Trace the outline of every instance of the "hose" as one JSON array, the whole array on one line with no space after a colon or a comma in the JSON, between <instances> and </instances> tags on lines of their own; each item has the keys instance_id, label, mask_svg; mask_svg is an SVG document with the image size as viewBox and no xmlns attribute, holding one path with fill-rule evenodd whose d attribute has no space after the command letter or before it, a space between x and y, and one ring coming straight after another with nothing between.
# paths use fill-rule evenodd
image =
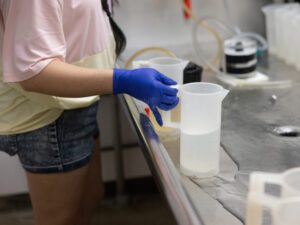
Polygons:
<instances>
[{"instance_id":1,"label":"hose","mask_svg":"<svg viewBox=\"0 0 300 225\"><path fill-rule=\"evenodd\" d=\"M260 50L266 50L268 47L267 41L261 36L255 33L247 32L241 32L237 25L234 29L227 25L225 22L215 18L206 16L206 17L201 18L194 14L190 8L186 4L184 1L180 0L182 3L183 8L186 13L189 14L190 18L195 22L195 26L192 33L193 45L196 51L197 55L203 63L208 67L203 69L209 69L216 73L220 74L219 68L216 67L221 64L220 63L223 56L223 40L219 33L208 25L207 26L206 21L215 21L232 35L236 34L236 37L247 37L255 40L261 44ZM217 43L217 51L215 56L211 62L210 62L203 57L199 48L199 43L197 37L197 31L199 27L204 29L213 35ZM148 47L150 48L145 48L133 54L125 64L125 68L129 68L129 67L135 59L141 55L146 52L153 51L158 51L163 53L171 57L177 57L174 53L167 49L160 47ZM224 0L224 4L226 12L230 17L230 11L228 1Z\"/></svg>"},{"instance_id":2,"label":"hose","mask_svg":"<svg viewBox=\"0 0 300 225\"><path fill-rule=\"evenodd\" d=\"M258 46L259 50L264 51L266 51L268 48L268 44L266 39L262 36L256 33L250 32L242 32L238 25L236 25L233 21L231 14L231 11L229 5L228 0L223 0L225 11L230 22L233 25L236 35L237 38L249 38L253 40L254 40L262 46Z\"/></svg>"},{"instance_id":3,"label":"hose","mask_svg":"<svg viewBox=\"0 0 300 225\"><path fill-rule=\"evenodd\" d=\"M221 74L220 70L215 66L219 64L217 64L223 56L223 41L218 33L206 24L205 23L206 21L211 20L216 22L220 25L232 35L238 38L249 38L255 41L261 45L258 46L259 50L264 51L268 49L268 44L265 38L258 34L250 32L242 32L237 25L232 28L225 23L225 22L215 18L209 17L198 18L197 16L193 14L189 8L183 3L184 10L190 13L192 19L196 22L196 27L195 25L192 33L193 45L196 51L196 53L200 60L208 67L203 69L209 69L218 74ZM217 41L218 46L218 52L213 62L210 62L203 57L199 48L200 43L198 41L197 37L197 33L199 26L207 30L214 35ZM224 7L228 17L231 23L234 24L231 16L230 9L228 2L228 0L224 0Z\"/></svg>"},{"instance_id":4,"label":"hose","mask_svg":"<svg viewBox=\"0 0 300 225\"><path fill-rule=\"evenodd\" d=\"M241 32L241 33L236 36L236 37L241 38L249 38L256 41L258 43L260 43L260 46L258 46L259 50L264 51L266 51L268 48L268 44L266 39L260 35L256 33L250 32Z\"/></svg>"},{"instance_id":5,"label":"hose","mask_svg":"<svg viewBox=\"0 0 300 225\"><path fill-rule=\"evenodd\" d=\"M223 43L221 38L219 34L207 25L206 26L205 21L211 20L215 21L224 28L230 32L237 37L250 38L256 41L261 44L260 50L264 51L268 49L268 44L265 38L258 34L250 32L242 32L238 26L234 26L234 30L230 27L224 22L215 18L207 17L201 18L201 19L194 15L188 7L184 4L184 10L190 13L192 19L196 22L193 31L192 35L193 41L193 45L196 51L196 53L200 60L212 71L218 76L222 76L225 74L218 69L215 65L204 58L199 48L200 45L197 38L197 33L199 26L204 28L214 35L217 41L218 47L218 53L216 57L223 57ZM291 86L292 82L289 80L280 80L278 81L269 81L261 83L253 84L248 84L242 87L245 88L245 87L253 88L262 88L260 87L269 88L282 88ZM227 13L232 24L234 23L231 17L229 5L228 0L224 0L225 9Z\"/></svg>"},{"instance_id":6,"label":"hose","mask_svg":"<svg viewBox=\"0 0 300 225\"><path fill-rule=\"evenodd\" d=\"M147 47L149 48L144 48L138 51L131 56L128 60L125 65L125 68L128 69L134 60L138 57L144 53L152 51L159 52L160 52L168 56L173 58L177 58L175 54L171 51L165 48L159 47Z\"/></svg>"},{"instance_id":7,"label":"hose","mask_svg":"<svg viewBox=\"0 0 300 225\"><path fill-rule=\"evenodd\" d=\"M219 64L223 55L223 40L219 33L206 24L205 25L205 20L198 18L190 9L183 0L178 0L182 2L182 5L184 10L191 18L195 23L196 25L201 27L203 28L214 36L216 40L217 44L217 51L216 55L211 63L204 60L202 61L209 65L214 64ZM163 53L167 55L167 56L174 57L175 59L176 55L174 53L167 49L160 47L148 47L150 48L145 48L140 50L132 55L126 63L124 68L129 68L132 63L135 59L141 55L146 52L153 51L158 51ZM219 21L219 24L223 24L223 23ZM217 21L216 19L213 20ZM229 28L226 26L225 26L225 27ZM209 68L211 68L210 65ZM208 18L211 19L213 18Z\"/></svg>"},{"instance_id":8,"label":"hose","mask_svg":"<svg viewBox=\"0 0 300 225\"><path fill-rule=\"evenodd\" d=\"M224 29L224 31L228 32L228 34L232 36L236 35L236 31L229 25L224 21L214 17L208 16L203 16L205 17L201 17L201 18L203 22L207 22L211 21L214 22L222 28Z\"/></svg>"},{"instance_id":9,"label":"hose","mask_svg":"<svg viewBox=\"0 0 300 225\"><path fill-rule=\"evenodd\" d=\"M185 2L181 0L178 1L181 1L183 8L186 13L190 15L190 18L194 21L197 26L201 27L213 35L216 40L217 44L217 52L212 62L208 64L214 64L218 65L221 61L221 59L223 55L223 40L219 33L209 26L200 18L193 13L191 9L187 6Z\"/></svg>"},{"instance_id":10,"label":"hose","mask_svg":"<svg viewBox=\"0 0 300 225\"><path fill-rule=\"evenodd\" d=\"M205 70L210 70L215 73L218 74L220 74L221 73L219 69L212 63L205 59L205 58L201 53L200 45L197 38L197 32L199 27L196 23L195 25L192 32L192 40L195 51L195 52L197 56L206 67L202 68Z\"/></svg>"}]
</instances>

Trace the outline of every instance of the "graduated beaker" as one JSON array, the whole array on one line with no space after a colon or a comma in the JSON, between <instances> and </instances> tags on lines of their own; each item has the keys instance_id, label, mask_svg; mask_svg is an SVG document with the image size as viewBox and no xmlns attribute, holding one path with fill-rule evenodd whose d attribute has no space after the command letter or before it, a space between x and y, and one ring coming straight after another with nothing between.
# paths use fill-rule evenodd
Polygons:
<instances>
[{"instance_id":1,"label":"graduated beaker","mask_svg":"<svg viewBox=\"0 0 300 225\"><path fill-rule=\"evenodd\" d=\"M249 194L248 198L247 215L247 225L256 225L261 224L262 208L265 204L269 203L265 201L262 205L255 196L260 195L258 196L270 196L265 192L265 188L266 184L273 184L277 185L281 187L281 193L279 199L283 199L282 200L290 198L300 198L300 168L296 168L285 171L287 172L277 174L275 173L268 173L256 172L250 175L250 179ZM269 197L270 201L273 200Z\"/></svg>"},{"instance_id":2,"label":"graduated beaker","mask_svg":"<svg viewBox=\"0 0 300 225\"><path fill-rule=\"evenodd\" d=\"M167 57L161 57L157 58L153 58L148 61L148 65L152 68L157 70L163 74L169 77L177 82L179 89L183 82L183 74L184 70L188 64L188 61L182 60L182 59ZM166 127L178 128L179 126L180 114L180 102L177 107L176 107L171 111L167 111L169 112L163 111L161 113L165 128Z\"/></svg>"},{"instance_id":3,"label":"graduated beaker","mask_svg":"<svg viewBox=\"0 0 300 225\"><path fill-rule=\"evenodd\" d=\"M272 223L270 225L300 225L300 197L282 199L274 197L256 193L252 193L249 197L252 201L251 208L248 207L248 209L246 221L246 225L260 225L264 224L263 221L263 213L262 209L265 207L270 210L271 214L271 218Z\"/></svg>"},{"instance_id":4,"label":"graduated beaker","mask_svg":"<svg viewBox=\"0 0 300 225\"><path fill-rule=\"evenodd\" d=\"M181 170L184 174L189 176L206 177L216 175L219 171L219 165L220 137L222 100L225 98L229 91L216 84L208 83L190 83L182 86L180 90L181 94L181 123L180 127L181 131L180 156L180 166Z\"/></svg>"}]
</instances>

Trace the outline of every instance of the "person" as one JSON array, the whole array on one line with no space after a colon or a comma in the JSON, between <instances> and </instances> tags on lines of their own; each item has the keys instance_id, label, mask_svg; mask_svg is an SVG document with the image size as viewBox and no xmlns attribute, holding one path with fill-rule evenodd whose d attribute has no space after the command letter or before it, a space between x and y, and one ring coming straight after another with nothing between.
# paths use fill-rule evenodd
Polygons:
<instances>
[{"instance_id":1,"label":"person","mask_svg":"<svg viewBox=\"0 0 300 225\"><path fill-rule=\"evenodd\" d=\"M162 125L162 120L157 109L170 110L178 104L177 90L169 87L177 83L155 70L148 68L132 70L118 69L114 68L116 57L124 49L125 39L121 31L113 20L106 1L88 0L0 0L0 7L1 13L0 22L1 60L2 64L0 76L0 150L18 156L26 172L34 216L35 224L40 225L84 225L89 224L98 201L103 197L103 182L101 176L99 132L97 127L96 118L99 96L110 94L128 94L148 104L152 110L159 124Z\"/></svg>"}]
</instances>

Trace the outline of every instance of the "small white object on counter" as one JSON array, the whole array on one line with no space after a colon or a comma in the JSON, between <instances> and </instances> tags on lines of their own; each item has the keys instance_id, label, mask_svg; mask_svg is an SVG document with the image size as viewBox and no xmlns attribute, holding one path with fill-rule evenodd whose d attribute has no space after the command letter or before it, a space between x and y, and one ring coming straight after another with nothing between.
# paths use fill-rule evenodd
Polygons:
<instances>
[{"instance_id":1,"label":"small white object on counter","mask_svg":"<svg viewBox=\"0 0 300 225\"><path fill-rule=\"evenodd\" d=\"M256 72L256 74L255 76L243 79L236 78L232 76L224 74L218 75L218 78L224 83L230 86L235 87L241 87L257 85L262 84L268 81L269 79L270 78L266 75L260 72Z\"/></svg>"}]
</instances>

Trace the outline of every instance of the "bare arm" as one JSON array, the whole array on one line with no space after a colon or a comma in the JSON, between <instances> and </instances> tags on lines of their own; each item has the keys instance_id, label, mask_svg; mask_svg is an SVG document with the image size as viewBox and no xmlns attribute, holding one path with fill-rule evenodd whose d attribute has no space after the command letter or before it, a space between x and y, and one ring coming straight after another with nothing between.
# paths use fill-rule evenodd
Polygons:
<instances>
[{"instance_id":1,"label":"bare arm","mask_svg":"<svg viewBox=\"0 0 300 225\"><path fill-rule=\"evenodd\" d=\"M103 95L112 93L113 79L113 70L103 70L91 69L83 68L65 63L58 60L54 60L43 70L37 75L27 80L20 82L21 86L26 90L32 92L36 92L51 95L63 97L83 97L97 95Z\"/></svg>"}]
</instances>

